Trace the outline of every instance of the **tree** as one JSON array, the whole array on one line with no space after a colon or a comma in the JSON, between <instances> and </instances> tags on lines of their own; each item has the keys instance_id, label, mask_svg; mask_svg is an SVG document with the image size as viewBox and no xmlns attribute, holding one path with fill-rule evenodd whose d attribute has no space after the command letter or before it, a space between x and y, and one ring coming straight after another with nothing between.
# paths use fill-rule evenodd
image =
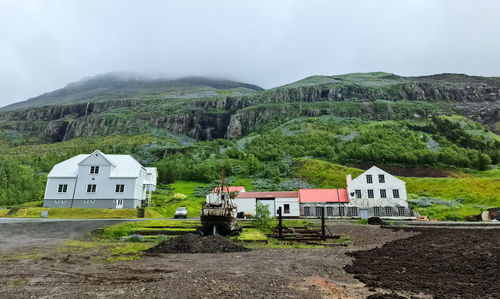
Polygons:
<instances>
[{"instance_id":1,"label":"tree","mask_svg":"<svg viewBox=\"0 0 500 299\"><path fill-rule=\"evenodd\" d=\"M272 229L273 225L273 218L271 217L271 213L268 207L268 205L266 205L260 202L257 202L256 209L256 213L252 221L252 224L257 228L262 231L268 231Z\"/></svg>"}]
</instances>

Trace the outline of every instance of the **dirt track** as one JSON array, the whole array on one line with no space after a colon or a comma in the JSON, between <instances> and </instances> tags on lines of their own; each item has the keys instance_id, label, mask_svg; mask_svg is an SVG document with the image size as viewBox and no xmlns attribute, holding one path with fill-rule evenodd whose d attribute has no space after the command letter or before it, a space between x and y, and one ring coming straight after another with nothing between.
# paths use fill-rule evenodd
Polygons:
<instances>
[{"instance_id":1,"label":"dirt track","mask_svg":"<svg viewBox=\"0 0 500 299\"><path fill-rule=\"evenodd\" d=\"M73 221L50 221L44 222L40 221L32 222L0 223L0 253L5 252L29 250L37 248L45 248L58 243L64 240L78 237L91 231L106 225L110 225L124 221L120 220L91 220Z\"/></svg>"}]
</instances>

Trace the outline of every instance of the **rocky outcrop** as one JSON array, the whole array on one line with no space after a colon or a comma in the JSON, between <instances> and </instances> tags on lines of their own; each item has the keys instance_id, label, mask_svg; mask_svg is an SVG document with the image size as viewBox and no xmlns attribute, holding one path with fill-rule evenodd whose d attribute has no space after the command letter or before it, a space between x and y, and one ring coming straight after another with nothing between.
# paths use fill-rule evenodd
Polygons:
<instances>
[{"instance_id":1,"label":"rocky outcrop","mask_svg":"<svg viewBox=\"0 0 500 299\"><path fill-rule=\"evenodd\" d=\"M329 80L334 83L303 86L286 86L243 97L225 97L202 99L185 99L119 100L43 107L0 112L0 129L9 129L30 135L39 136L53 142L84 136L96 136L114 134L126 134L150 132L152 129L163 130L185 135L200 140L211 140L217 138L226 138L233 139L260 129L280 124L297 117L310 116L333 115L374 120L423 118L438 114L458 113L491 126L500 121L500 80L495 78L463 77L443 75L436 77L398 78L392 81L362 83L342 82Z\"/></svg>"}]
</instances>

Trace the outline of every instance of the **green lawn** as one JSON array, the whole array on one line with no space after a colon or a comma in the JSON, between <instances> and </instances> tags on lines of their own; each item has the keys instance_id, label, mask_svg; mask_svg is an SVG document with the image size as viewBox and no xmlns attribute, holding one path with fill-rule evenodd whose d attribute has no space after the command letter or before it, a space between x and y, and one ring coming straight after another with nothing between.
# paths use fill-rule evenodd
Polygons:
<instances>
[{"instance_id":1,"label":"green lawn","mask_svg":"<svg viewBox=\"0 0 500 299\"><path fill-rule=\"evenodd\" d=\"M90 219L107 218L123 218L127 219L132 218L137 218L137 209L108 209L74 208L54 208L32 207L27 208L22 208L15 214L11 216L14 217L41 218L41 211L48 211L48 218L86 218ZM146 218L163 218L163 216L155 211L150 209L146 209ZM0 213L0 216L5 216Z\"/></svg>"},{"instance_id":2,"label":"green lawn","mask_svg":"<svg viewBox=\"0 0 500 299\"><path fill-rule=\"evenodd\" d=\"M196 196L195 192L195 188L207 188L210 184L190 181L177 181L173 183L165 186L158 186L157 191L153 193L152 197L153 205L153 209L165 217L170 218L174 217L175 211L178 207L185 206L188 211L188 217L199 217L202 205L206 200L204 197ZM186 196L184 199L180 199L174 197L175 194L182 194Z\"/></svg>"}]
</instances>

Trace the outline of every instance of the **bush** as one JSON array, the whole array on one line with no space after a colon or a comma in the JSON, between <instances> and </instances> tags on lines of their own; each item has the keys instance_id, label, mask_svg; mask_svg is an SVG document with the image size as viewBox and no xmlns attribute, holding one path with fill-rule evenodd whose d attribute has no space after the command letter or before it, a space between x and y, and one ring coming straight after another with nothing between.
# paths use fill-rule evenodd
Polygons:
<instances>
[{"instance_id":1,"label":"bush","mask_svg":"<svg viewBox=\"0 0 500 299\"><path fill-rule=\"evenodd\" d=\"M252 224L257 228L262 231L270 231L273 227L273 219L267 205L263 204L259 201L256 206L256 212L255 216L252 221Z\"/></svg>"}]
</instances>

